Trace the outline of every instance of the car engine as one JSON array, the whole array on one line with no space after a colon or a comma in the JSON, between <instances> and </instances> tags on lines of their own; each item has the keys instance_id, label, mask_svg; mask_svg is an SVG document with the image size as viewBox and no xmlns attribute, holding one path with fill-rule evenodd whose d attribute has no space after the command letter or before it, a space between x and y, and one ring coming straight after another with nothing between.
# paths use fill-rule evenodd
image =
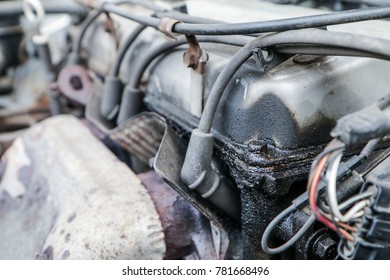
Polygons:
<instances>
[{"instance_id":1,"label":"car engine","mask_svg":"<svg viewBox=\"0 0 390 280\"><path fill-rule=\"evenodd\" d=\"M390 132L390 94L386 80L390 70L390 6L383 0L251 0L245 1L223 0L152 1L132 0L101 1L95 0L61 1L25 0L0 2L0 151L2 155L0 193L0 259L354 259L390 259L390 144L387 136Z\"/></svg>"}]
</instances>

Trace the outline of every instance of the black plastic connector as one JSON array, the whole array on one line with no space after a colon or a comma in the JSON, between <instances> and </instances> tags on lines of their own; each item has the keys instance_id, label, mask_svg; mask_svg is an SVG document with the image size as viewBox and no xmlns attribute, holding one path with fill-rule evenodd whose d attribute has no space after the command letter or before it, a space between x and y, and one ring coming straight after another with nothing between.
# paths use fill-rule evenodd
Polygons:
<instances>
[{"instance_id":1,"label":"black plastic connector","mask_svg":"<svg viewBox=\"0 0 390 280\"><path fill-rule=\"evenodd\" d=\"M338 120L336 126L331 132L331 136L338 139L342 142L348 147L352 146L356 146L364 143L372 139L380 137L390 132L390 120L389 116L376 105L369 107L351 114L345 116Z\"/></svg>"},{"instance_id":2,"label":"black plastic connector","mask_svg":"<svg viewBox=\"0 0 390 280\"><path fill-rule=\"evenodd\" d=\"M339 247L339 253L346 259L367 259L371 260L378 259L390 259L390 183L387 182L388 174L384 174L369 178L363 188L363 190L368 189L375 190L375 194L370 205L363 218L358 232L355 237L355 241L351 242L347 245L343 244Z\"/></svg>"}]
</instances>

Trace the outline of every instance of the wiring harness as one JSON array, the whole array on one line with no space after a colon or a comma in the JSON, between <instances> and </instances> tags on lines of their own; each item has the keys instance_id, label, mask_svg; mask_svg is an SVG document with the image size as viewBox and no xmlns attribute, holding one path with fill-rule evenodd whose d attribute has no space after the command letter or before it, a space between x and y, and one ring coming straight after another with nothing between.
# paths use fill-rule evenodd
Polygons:
<instances>
[{"instance_id":1,"label":"wiring harness","mask_svg":"<svg viewBox=\"0 0 390 280\"><path fill-rule=\"evenodd\" d=\"M388 257L390 239L383 233L389 231L389 215L388 202L378 207L378 201L384 201L389 195L388 183L383 181L383 174L372 176L361 189L351 193L342 189L340 182L349 176L362 176L352 171L371 155L382 138L390 132L390 115L387 109L389 102L389 95L374 105L341 118L331 133L334 138L316 158L312 164L307 185L307 192L293 201L291 206L277 216L266 229L262 239L262 249L269 254L281 253L293 245L317 220L338 234L341 240L338 254L344 258L375 258L379 255ZM274 227L294 211L302 209L308 202L310 206L312 215L294 237L278 248L270 248L267 242ZM346 162L341 162L346 148L354 148L364 143L367 143L359 155L352 156ZM367 241L366 233L371 233L371 237L378 235L382 238L379 243ZM374 249L375 257L367 253L368 249ZM382 179L378 184L378 178Z\"/></svg>"}]
</instances>

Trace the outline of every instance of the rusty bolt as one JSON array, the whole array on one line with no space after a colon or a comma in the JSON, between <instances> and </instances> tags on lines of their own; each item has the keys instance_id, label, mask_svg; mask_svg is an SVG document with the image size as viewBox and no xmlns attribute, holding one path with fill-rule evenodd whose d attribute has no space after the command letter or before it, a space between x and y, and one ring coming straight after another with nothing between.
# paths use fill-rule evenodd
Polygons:
<instances>
[{"instance_id":1,"label":"rusty bolt","mask_svg":"<svg viewBox=\"0 0 390 280\"><path fill-rule=\"evenodd\" d=\"M199 58L199 56L193 53L191 53L187 51L187 52L184 53L183 59L186 66L190 68L196 69L198 64Z\"/></svg>"},{"instance_id":2,"label":"rusty bolt","mask_svg":"<svg viewBox=\"0 0 390 280\"><path fill-rule=\"evenodd\" d=\"M70 77L70 81L69 81L71 85L74 90L81 90L83 87L82 81L80 77L77 75L73 75Z\"/></svg>"},{"instance_id":3,"label":"rusty bolt","mask_svg":"<svg viewBox=\"0 0 390 280\"><path fill-rule=\"evenodd\" d=\"M321 238L313 245L313 252L318 258L327 260L334 259L337 254L337 244L333 239L328 236L327 237Z\"/></svg>"}]
</instances>

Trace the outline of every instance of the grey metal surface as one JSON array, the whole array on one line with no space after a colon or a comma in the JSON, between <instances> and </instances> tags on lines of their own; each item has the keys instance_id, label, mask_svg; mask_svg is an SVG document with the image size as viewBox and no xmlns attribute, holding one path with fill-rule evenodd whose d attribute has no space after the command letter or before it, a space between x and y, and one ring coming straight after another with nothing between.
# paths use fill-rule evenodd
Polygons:
<instances>
[{"instance_id":1,"label":"grey metal surface","mask_svg":"<svg viewBox=\"0 0 390 280\"><path fill-rule=\"evenodd\" d=\"M162 259L165 252L164 236L158 214L148 194L134 173L122 163L75 118L70 116L59 116L45 121L35 126L15 142L5 155L2 162L4 170L0 187L0 259Z\"/></svg>"},{"instance_id":2,"label":"grey metal surface","mask_svg":"<svg viewBox=\"0 0 390 280\"><path fill-rule=\"evenodd\" d=\"M248 66L245 70L238 73L227 89L219 107L214 125L214 129L220 134L237 143L246 144L262 140L280 148L289 149L322 143L328 138L329 131L337 119L344 115L363 108L371 104L388 93L386 77L390 74L390 62L366 58L324 57L305 65L294 63L293 59L287 61L276 67L264 75L256 70L254 66ZM153 70L153 74L149 79L148 92L158 99L169 100L173 105L190 113L190 103L187 98L191 92L191 71L181 63L182 52L176 52L166 56ZM207 94L221 68L227 60L220 55L209 51L210 59L206 67L205 90ZM170 74L176 71L180 72L180 83L178 83L177 76Z\"/></svg>"},{"instance_id":3,"label":"grey metal surface","mask_svg":"<svg viewBox=\"0 0 390 280\"><path fill-rule=\"evenodd\" d=\"M386 77L390 74L390 62L375 59L343 57L319 57L310 61L301 56L290 59L269 71L264 73L259 70L254 60L249 60L235 75L228 86L218 108L213 126L216 140L216 153L227 165L238 186L261 187L267 194L282 195L287 193L292 182L304 179L313 158L330 139L329 132L339 117L370 105L380 98L388 94ZM145 101L149 109L157 112L189 132L198 125L198 119L191 114L191 105L194 101L191 92L192 81L191 72L182 62L183 50L164 55L151 69L147 84ZM210 9L214 8L217 12L212 18L228 20L234 18L242 20L238 15L245 14L245 20L254 20L255 15L260 19L279 18L317 13L321 11L298 7L277 9L274 4L250 1L239 7L231 5L231 1L220 1L205 5L204 15L209 16ZM207 51L209 55L203 84L205 97L202 101L204 106L213 83L235 49L202 43L201 47ZM383 38L389 35L390 23L385 21L372 21L331 27L330 30L356 33ZM190 10L200 13L197 4L204 1L192 1L189 6Z\"/></svg>"}]
</instances>

